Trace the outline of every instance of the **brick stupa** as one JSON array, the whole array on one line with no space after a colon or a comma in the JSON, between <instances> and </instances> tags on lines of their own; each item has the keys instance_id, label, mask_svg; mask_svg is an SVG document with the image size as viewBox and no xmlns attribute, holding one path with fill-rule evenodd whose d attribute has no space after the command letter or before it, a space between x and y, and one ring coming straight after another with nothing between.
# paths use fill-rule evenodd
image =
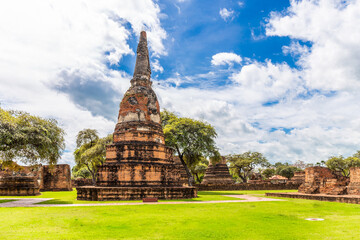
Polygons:
<instances>
[{"instance_id":1,"label":"brick stupa","mask_svg":"<svg viewBox=\"0 0 360 240\"><path fill-rule=\"evenodd\" d=\"M151 74L147 42L146 32L141 32L137 52L136 64L133 77L131 81L131 86L125 94L121 102L118 119L113 136L113 144L107 146L106 153L106 160L103 166L101 166L98 172L96 186L77 187L77 199L82 200L133 200L146 198L173 199L192 198L197 196L196 188L182 186L179 167L174 163L172 149L165 146L164 136L161 124L160 109L156 94L151 87L152 83L150 80Z\"/></svg>"},{"instance_id":2,"label":"brick stupa","mask_svg":"<svg viewBox=\"0 0 360 240\"><path fill-rule=\"evenodd\" d=\"M207 185L225 185L234 184L234 182L229 172L229 168L226 164L226 159L223 157L221 161L218 163L214 164L210 163L205 173L204 180L203 178L202 184Z\"/></svg>"}]
</instances>

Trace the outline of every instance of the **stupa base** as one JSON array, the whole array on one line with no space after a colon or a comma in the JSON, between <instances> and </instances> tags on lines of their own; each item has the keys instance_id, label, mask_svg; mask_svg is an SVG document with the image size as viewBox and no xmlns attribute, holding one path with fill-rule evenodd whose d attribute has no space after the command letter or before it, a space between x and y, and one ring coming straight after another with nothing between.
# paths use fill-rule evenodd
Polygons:
<instances>
[{"instance_id":1,"label":"stupa base","mask_svg":"<svg viewBox=\"0 0 360 240\"><path fill-rule=\"evenodd\" d=\"M188 199L197 197L197 188L193 187L113 187L84 186L80 187L77 187L77 200L102 201L127 200L141 200L144 198L172 199Z\"/></svg>"}]
</instances>

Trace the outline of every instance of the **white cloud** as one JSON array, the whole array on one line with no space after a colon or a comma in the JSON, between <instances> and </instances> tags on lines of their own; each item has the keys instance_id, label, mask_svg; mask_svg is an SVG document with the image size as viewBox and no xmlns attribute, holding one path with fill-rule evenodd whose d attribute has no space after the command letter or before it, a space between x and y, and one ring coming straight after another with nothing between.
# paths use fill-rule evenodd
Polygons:
<instances>
[{"instance_id":1,"label":"white cloud","mask_svg":"<svg viewBox=\"0 0 360 240\"><path fill-rule=\"evenodd\" d=\"M86 87L90 82L98 82L108 86L114 93L112 97L114 102L119 102L122 95L128 87L130 78L126 73L108 69L107 64L116 64L127 54L134 55L127 42L132 34L138 35L143 28L148 32L149 45L153 56L165 55L166 51L162 42L166 37L166 33L160 26L160 7L150 0L124 1L113 0L105 1L88 0L38 1L15 0L3 3L0 9L0 102L2 107L27 111L40 116L56 118L65 130L67 134L66 139L67 151L61 161L71 163L73 158L71 153L75 146L75 137L78 131L84 128L97 128L102 136L113 131L116 118L116 111L113 119L107 119L85 107L91 105L101 107L102 102L80 92L80 96L86 104L81 106L78 102L74 102L69 94L55 90L72 78L80 86ZM99 93L95 90L93 96ZM128 24L131 28L124 28Z\"/></svg>"},{"instance_id":2,"label":"white cloud","mask_svg":"<svg viewBox=\"0 0 360 240\"><path fill-rule=\"evenodd\" d=\"M239 1L238 3L239 7L244 7L245 3L243 1Z\"/></svg>"},{"instance_id":3,"label":"white cloud","mask_svg":"<svg viewBox=\"0 0 360 240\"><path fill-rule=\"evenodd\" d=\"M360 70L358 67L360 64L360 45L358 40L360 39L360 1L323 0L315 1L291 1L291 5L285 15L278 13L272 13L267 28L267 36L287 36L293 39L299 39L303 41L310 41L312 45L310 54L302 54L301 59L301 65L305 70L305 78L309 87L327 90L344 90L351 91L360 87Z\"/></svg>"},{"instance_id":4,"label":"white cloud","mask_svg":"<svg viewBox=\"0 0 360 240\"><path fill-rule=\"evenodd\" d=\"M164 70L162 66L160 64L158 59L154 59L153 63L152 61L151 63L151 67L154 72L158 72L162 73Z\"/></svg>"},{"instance_id":5,"label":"white cloud","mask_svg":"<svg viewBox=\"0 0 360 240\"><path fill-rule=\"evenodd\" d=\"M220 53L218 53L212 56L211 64L215 66L224 65L233 65L233 63L236 63L240 64L242 60L242 58L238 55L234 53L222 52Z\"/></svg>"},{"instance_id":6,"label":"white cloud","mask_svg":"<svg viewBox=\"0 0 360 240\"><path fill-rule=\"evenodd\" d=\"M291 38L291 45L283 47L283 52L296 58L300 67L295 69L284 63L274 63L268 60L264 62L248 61L231 75L233 83L217 89L190 88L186 89L158 87L157 91L160 96L162 106L186 116L204 119L214 125L218 132L218 141L222 154L243 152L249 150L262 152L272 161L287 161L292 162L298 159L314 163L326 159L332 155L340 155L349 156L360 148L360 113L358 105L360 101L359 87L360 43L360 1L321 0L317 1L305 0L302 1L291 1L291 5L287 12L274 13L270 16L267 27L267 36L286 36Z\"/></svg>"},{"instance_id":7,"label":"white cloud","mask_svg":"<svg viewBox=\"0 0 360 240\"><path fill-rule=\"evenodd\" d=\"M222 17L224 21L231 20L233 19L234 11L230 9L229 10L225 8L221 8L223 9L220 9L219 13L221 17L221 19Z\"/></svg>"}]
</instances>

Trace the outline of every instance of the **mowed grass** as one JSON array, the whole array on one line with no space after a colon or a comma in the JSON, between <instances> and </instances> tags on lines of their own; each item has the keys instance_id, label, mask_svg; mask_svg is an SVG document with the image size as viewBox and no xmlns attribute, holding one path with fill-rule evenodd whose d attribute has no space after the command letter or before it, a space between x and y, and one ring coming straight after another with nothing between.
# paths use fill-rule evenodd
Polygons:
<instances>
[{"instance_id":1,"label":"mowed grass","mask_svg":"<svg viewBox=\"0 0 360 240\"><path fill-rule=\"evenodd\" d=\"M14 201L16 200L1 200L0 198L0 204L3 203Z\"/></svg>"},{"instance_id":2,"label":"mowed grass","mask_svg":"<svg viewBox=\"0 0 360 240\"><path fill-rule=\"evenodd\" d=\"M77 200L77 193L75 188L73 191L53 192L43 192L38 196L0 196L0 200L2 198L54 198L51 200L45 201L38 204L89 204L104 203L104 201L85 201ZM160 202L173 201L205 201L226 200L240 200L237 198L222 196L226 193L222 192L198 192L198 198L187 199L179 200L160 200ZM143 202L141 201L106 201L106 203L133 202ZM234 193L237 194L242 194L240 193Z\"/></svg>"},{"instance_id":3,"label":"mowed grass","mask_svg":"<svg viewBox=\"0 0 360 240\"><path fill-rule=\"evenodd\" d=\"M22 208L0 208L0 227L1 239L359 239L360 205L293 199L289 199L287 201L275 202L232 203L169 205L108 206L66 207ZM312 222L304 220L309 217L326 219L321 222Z\"/></svg>"},{"instance_id":4,"label":"mowed grass","mask_svg":"<svg viewBox=\"0 0 360 240\"><path fill-rule=\"evenodd\" d=\"M0 208L0 239L7 239L359 239L360 233L360 205L295 199L283 199L287 201L271 202L215 203L201 204L155 205L117 206L54 207L28 208ZM270 191L227 191L225 192L214 192L217 194L262 194ZM326 220L319 222L305 221L305 218L323 218Z\"/></svg>"}]
</instances>

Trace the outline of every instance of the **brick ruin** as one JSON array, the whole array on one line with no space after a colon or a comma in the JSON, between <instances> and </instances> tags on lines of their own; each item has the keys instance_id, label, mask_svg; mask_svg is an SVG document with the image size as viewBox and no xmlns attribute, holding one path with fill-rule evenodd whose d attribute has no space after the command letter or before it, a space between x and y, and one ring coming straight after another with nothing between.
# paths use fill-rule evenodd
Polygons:
<instances>
[{"instance_id":1,"label":"brick ruin","mask_svg":"<svg viewBox=\"0 0 360 240\"><path fill-rule=\"evenodd\" d=\"M229 172L229 168L226 164L226 160L223 156L222 159L219 163L214 164L210 163L205 173L204 178L201 184L204 185L225 185L234 184L234 182Z\"/></svg>"},{"instance_id":2,"label":"brick ruin","mask_svg":"<svg viewBox=\"0 0 360 240\"><path fill-rule=\"evenodd\" d=\"M313 194L322 193L320 194L341 195L347 193L347 186L350 181L339 173L335 173L325 167L321 167L317 166L315 167L310 167L305 169L305 181L299 188L300 193Z\"/></svg>"},{"instance_id":3,"label":"brick ruin","mask_svg":"<svg viewBox=\"0 0 360 240\"><path fill-rule=\"evenodd\" d=\"M106 160L103 166L100 167L98 172L96 186L89 186L77 187L77 198L80 200L130 200L148 198L171 199L192 198L197 196L197 192L196 188L183 186L181 182L181 174L179 168L174 162L172 149L165 146L164 136L161 124L160 109L156 94L151 87L152 83L150 80L151 73L147 43L146 31L141 32L137 52L136 64L133 77L131 81L131 86L125 94L120 104L118 119L113 136L113 144L108 145L106 149Z\"/></svg>"},{"instance_id":4,"label":"brick ruin","mask_svg":"<svg viewBox=\"0 0 360 240\"><path fill-rule=\"evenodd\" d=\"M351 195L360 195L360 167L352 167L354 168L350 168L350 182L348 186L348 194Z\"/></svg>"},{"instance_id":5,"label":"brick ruin","mask_svg":"<svg viewBox=\"0 0 360 240\"><path fill-rule=\"evenodd\" d=\"M46 165L42 166L42 168L41 172L42 178L40 186L40 190L43 191L72 191L71 178L71 173L70 166L67 164L59 164L57 165L52 166Z\"/></svg>"},{"instance_id":6,"label":"brick ruin","mask_svg":"<svg viewBox=\"0 0 360 240\"><path fill-rule=\"evenodd\" d=\"M32 176L3 176L1 177L0 178L0 196L31 196L40 195L40 191L39 184L36 177Z\"/></svg>"},{"instance_id":7,"label":"brick ruin","mask_svg":"<svg viewBox=\"0 0 360 240\"><path fill-rule=\"evenodd\" d=\"M303 184L305 181L305 171L297 171L293 174L295 175L287 182L290 182L296 184Z\"/></svg>"},{"instance_id":8,"label":"brick ruin","mask_svg":"<svg viewBox=\"0 0 360 240\"><path fill-rule=\"evenodd\" d=\"M51 166L46 165L28 166L20 166L15 170L11 170L7 169L3 170L0 170L0 195L7 196L24 196L39 195L41 191L72 191L71 182L71 177L70 166L67 164L60 164L49 167Z\"/></svg>"}]
</instances>

